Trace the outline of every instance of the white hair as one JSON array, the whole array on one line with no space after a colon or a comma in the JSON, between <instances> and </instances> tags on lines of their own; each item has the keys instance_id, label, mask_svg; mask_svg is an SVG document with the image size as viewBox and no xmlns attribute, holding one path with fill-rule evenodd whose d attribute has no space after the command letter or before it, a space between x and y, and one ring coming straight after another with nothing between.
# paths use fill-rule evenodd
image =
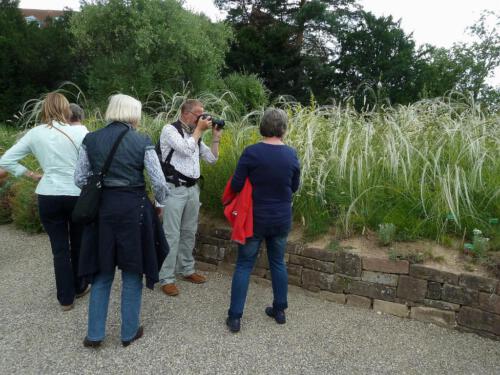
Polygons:
<instances>
[{"instance_id":1,"label":"white hair","mask_svg":"<svg viewBox=\"0 0 500 375\"><path fill-rule=\"evenodd\" d=\"M141 102L134 98L130 96L122 94L117 94L110 97L109 104L106 111L105 116L105 120L109 122L114 121L119 121L129 123L133 125L138 125L140 121L141 117L142 106Z\"/></svg>"}]
</instances>

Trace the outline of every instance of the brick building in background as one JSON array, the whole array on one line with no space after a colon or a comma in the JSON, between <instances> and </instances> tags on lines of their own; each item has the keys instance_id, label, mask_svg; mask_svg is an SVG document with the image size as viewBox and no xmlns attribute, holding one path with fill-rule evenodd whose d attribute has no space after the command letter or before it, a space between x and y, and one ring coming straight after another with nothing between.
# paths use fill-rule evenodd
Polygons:
<instances>
[{"instance_id":1,"label":"brick building in background","mask_svg":"<svg viewBox=\"0 0 500 375\"><path fill-rule=\"evenodd\" d=\"M53 10L31 9L24 9L20 8L21 12L22 12L23 16L28 23L32 22L36 22L39 27L44 27L47 19L48 18L56 19L64 14L64 11L60 10Z\"/></svg>"}]
</instances>

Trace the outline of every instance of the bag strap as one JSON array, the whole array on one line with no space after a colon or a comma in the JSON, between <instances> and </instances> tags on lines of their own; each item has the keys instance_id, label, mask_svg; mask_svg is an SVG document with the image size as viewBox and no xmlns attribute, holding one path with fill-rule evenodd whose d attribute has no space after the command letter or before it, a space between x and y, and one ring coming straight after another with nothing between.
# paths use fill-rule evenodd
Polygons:
<instances>
[{"instance_id":1,"label":"bag strap","mask_svg":"<svg viewBox=\"0 0 500 375\"><path fill-rule=\"evenodd\" d=\"M106 175L108 171L115 153L119 145L126 134L129 130L130 129L127 125L127 128L119 135L112 148L101 170L100 175L104 176L105 175Z\"/></svg>"},{"instance_id":2,"label":"bag strap","mask_svg":"<svg viewBox=\"0 0 500 375\"><path fill-rule=\"evenodd\" d=\"M50 127L58 131L68 138L71 142L75 148L78 154L79 150L79 149L69 135L68 135L63 131L54 126L52 126Z\"/></svg>"},{"instance_id":3,"label":"bag strap","mask_svg":"<svg viewBox=\"0 0 500 375\"><path fill-rule=\"evenodd\" d=\"M177 131L178 131L182 138L184 138L184 134L183 131L182 126L179 121L177 121L170 125L174 126ZM170 164L174 151L174 149L172 148L169 153L166 159L165 160L165 164ZM201 141L201 137L198 141L198 145L200 148Z\"/></svg>"}]
</instances>

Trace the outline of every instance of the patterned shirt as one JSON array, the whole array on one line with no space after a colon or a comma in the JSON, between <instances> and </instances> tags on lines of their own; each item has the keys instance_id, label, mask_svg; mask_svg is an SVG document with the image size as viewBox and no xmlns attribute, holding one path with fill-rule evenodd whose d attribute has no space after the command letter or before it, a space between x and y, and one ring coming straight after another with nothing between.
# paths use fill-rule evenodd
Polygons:
<instances>
[{"instance_id":1,"label":"patterned shirt","mask_svg":"<svg viewBox=\"0 0 500 375\"><path fill-rule=\"evenodd\" d=\"M181 136L177 129L170 124L163 127L160 137L160 144L163 162L173 148L174 151L170 163L180 173L188 177L196 179L200 177L200 158L211 164L215 163L217 159L213 154L209 147L202 141L198 147L198 142L196 142L192 135L183 130L183 136Z\"/></svg>"}]
</instances>

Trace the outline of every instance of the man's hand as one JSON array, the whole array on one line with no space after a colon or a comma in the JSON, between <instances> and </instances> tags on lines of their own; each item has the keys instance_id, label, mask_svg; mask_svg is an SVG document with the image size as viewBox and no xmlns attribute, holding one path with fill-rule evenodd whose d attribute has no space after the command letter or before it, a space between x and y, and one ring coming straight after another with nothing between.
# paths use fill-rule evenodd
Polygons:
<instances>
[{"instance_id":1,"label":"man's hand","mask_svg":"<svg viewBox=\"0 0 500 375\"><path fill-rule=\"evenodd\" d=\"M219 129L217 126L213 126L212 129L212 142L219 142L221 138L223 129Z\"/></svg>"},{"instance_id":2,"label":"man's hand","mask_svg":"<svg viewBox=\"0 0 500 375\"><path fill-rule=\"evenodd\" d=\"M208 129L212 126L212 121L211 117L209 117L203 118L203 116L198 119L196 130L197 129L198 129L202 132L203 132Z\"/></svg>"}]
</instances>

